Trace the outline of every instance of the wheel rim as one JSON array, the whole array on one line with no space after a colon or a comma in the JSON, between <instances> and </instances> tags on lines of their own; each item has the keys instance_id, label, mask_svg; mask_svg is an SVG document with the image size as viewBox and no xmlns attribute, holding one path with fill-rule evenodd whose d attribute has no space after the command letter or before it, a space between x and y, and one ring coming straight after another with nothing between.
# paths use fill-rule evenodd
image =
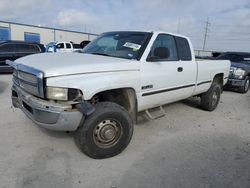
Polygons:
<instances>
[{"instance_id":1,"label":"wheel rim","mask_svg":"<svg viewBox=\"0 0 250 188\"><path fill-rule=\"evenodd\" d=\"M215 106L217 104L219 97L219 91L216 90L216 92L215 90L212 96L212 106Z\"/></svg>"},{"instance_id":2,"label":"wheel rim","mask_svg":"<svg viewBox=\"0 0 250 188\"><path fill-rule=\"evenodd\" d=\"M115 145L120 139L122 135L122 127L120 123L118 121L114 120L104 120L98 124L95 128L93 134L94 141L97 146L103 148L109 148Z\"/></svg>"},{"instance_id":3,"label":"wheel rim","mask_svg":"<svg viewBox=\"0 0 250 188\"><path fill-rule=\"evenodd\" d=\"M249 87L249 80L247 80L245 86L245 90L247 93L247 91Z\"/></svg>"}]
</instances>

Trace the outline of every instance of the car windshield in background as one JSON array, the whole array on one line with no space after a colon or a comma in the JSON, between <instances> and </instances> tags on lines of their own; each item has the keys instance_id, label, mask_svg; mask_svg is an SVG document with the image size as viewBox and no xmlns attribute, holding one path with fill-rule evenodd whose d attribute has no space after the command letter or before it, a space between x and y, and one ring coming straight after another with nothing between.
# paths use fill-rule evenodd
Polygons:
<instances>
[{"instance_id":1,"label":"car windshield in background","mask_svg":"<svg viewBox=\"0 0 250 188\"><path fill-rule=\"evenodd\" d=\"M151 37L151 33L143 32L108 32L110 33L105 33L101 35L84 48L83 53L93 54L107 56L122 58L129 59L135 59L139 60L147 44L146 44L148 40L147 40L150 35Z\"/></svg>"}]
</instances>

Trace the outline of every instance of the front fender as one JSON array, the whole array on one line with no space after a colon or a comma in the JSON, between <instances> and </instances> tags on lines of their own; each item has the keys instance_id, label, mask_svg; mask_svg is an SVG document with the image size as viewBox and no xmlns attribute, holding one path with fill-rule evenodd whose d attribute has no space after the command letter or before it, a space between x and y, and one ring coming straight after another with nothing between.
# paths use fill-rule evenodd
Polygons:
<instances>
[{"instance_id":1,"label":"front fender","mask_svg":"<svg viewBox=\"0 0 250 188\"><path fill-rule=\"evenodd\" d=\"M89 100L97 93L108 90L123 88L132 88L136 91L134 92L139 92L140 86L140 76L139 71L118 71L116 72L97 73L83 74L69 75L56 77L52 77L46 78L46 86L48 86L70 88L80 89L83 93L84 97L84 100Z\"/></svg>"}]
</instances>

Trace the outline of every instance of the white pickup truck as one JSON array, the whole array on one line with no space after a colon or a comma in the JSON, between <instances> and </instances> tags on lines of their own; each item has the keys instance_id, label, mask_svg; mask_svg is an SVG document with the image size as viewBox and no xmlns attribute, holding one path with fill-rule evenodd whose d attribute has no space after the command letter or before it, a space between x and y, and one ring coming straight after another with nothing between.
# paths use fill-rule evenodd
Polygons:
<instances>
[{"instance_id":1,"label":"white pickup truck","mask_svg":"<svg viewBox=\"0 0 250 188\"><path fill-rule=\"evenodd\" d=\"M71 42L58 42L56 43L52 42L47 45L47 50L45 51L50 52L73 52L77 51L82 50L82 47L78 44Z\"/></svg>"},{"instance_id":2,"label":"white pickup truck","mask_svg":"<svg viewBox=\"0 0 250 188\"><path fill-rule=\"evenodd\" d=\"M150 115L149 109L193 96L201 96L201 108L212 112L218 105L223 86L228 80L230 62L226 60L195 60L193 49L190 40L183 36L164 32L118 31L120 32L108 32L101 35L84 48L83 53L64 53L42 54L28 56L9 63L14 68L13 77L12 98L13 106L22 109L25 114L38 125L48 129L64 131L75 131L75 140L80 149L91 158L107 158L118 154L124 150L130 142L133 132L133 126L136 122L138 111L145 111Z\"/></svg>"}]
</instances>

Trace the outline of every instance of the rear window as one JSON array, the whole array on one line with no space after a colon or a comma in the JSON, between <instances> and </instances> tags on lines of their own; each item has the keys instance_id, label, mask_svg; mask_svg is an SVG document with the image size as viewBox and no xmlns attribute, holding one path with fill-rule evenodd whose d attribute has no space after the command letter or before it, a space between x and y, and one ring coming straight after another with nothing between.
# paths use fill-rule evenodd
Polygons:
<instances>
[{"instance_id":1,"label":"rear window","mask_svg":"<svg viewBox=\"0 0 250 188\"><path fill-rule=\"evenodd\" d=\"M190 47L188 42L187 39L181 37L177 37L177 35L175 38L177 46L178 53L179 57L180 60L187 61L192 60L192 57Z\"/></svg>"}]
</instances>

